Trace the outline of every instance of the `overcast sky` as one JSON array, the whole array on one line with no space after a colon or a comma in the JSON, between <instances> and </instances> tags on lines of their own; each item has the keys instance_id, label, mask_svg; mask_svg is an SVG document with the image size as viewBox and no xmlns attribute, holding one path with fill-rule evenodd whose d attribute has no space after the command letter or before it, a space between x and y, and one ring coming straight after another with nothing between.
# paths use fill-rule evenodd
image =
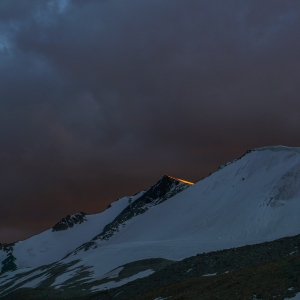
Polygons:
<instances>
[{"instance_id":1,"label":"overcast sky","mask_svg":"<svg viewBox=\"0 0 300 300\"><path fill-rule=\"evenodd\" d=\"M152 185L163 175L167 174L195 182L225 163L239 157L248 149L269 145L299 146L300 120L300 0L292 0L89 0L0 0L0 142L0 242L9 242L28 237L51 227L63 217L81 211L88 213L99 213L111 202L124 195L131 195Z\"/></svg>"}]
</instances>

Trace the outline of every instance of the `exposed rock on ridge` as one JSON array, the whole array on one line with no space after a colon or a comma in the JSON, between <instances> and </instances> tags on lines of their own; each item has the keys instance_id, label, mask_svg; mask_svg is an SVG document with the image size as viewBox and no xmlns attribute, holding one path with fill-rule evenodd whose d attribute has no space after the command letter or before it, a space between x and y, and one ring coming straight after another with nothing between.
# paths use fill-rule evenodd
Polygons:
<instances>
[{"instance_id":1,"label":"exposed rock on ridge","mask_svg":"<svg viewBox=\"0 0 300 300\"><path fill-rule=\"evenodd\" d=\"M145 213L150 208L159 204L174 196L184 190L193 185L193 183L166 175L164 175L157 183L148 189L148 190L132 203L127 206L112 222L106 225L101 233L93 238L91 241L83 245L76 249L74 253L76 253L82 249L86 250L90 248L96 248L98 243L94 242L98 240L102 241L106 241L110 239L114 234L120 230L120 228L126 226L126 222L138 215Z\"/></svg>"},{"instance_id":2,"label":"exposed rock on ridge","mask_svg":"<svg viewBox=\"0 0 300 300\"><path fill-rule=\"evenodd\" d=\"M193 183L188 183L179 179L166 175L164 175L156 184L151 187L139 198L135 201L129 205L116 217L114 221L105 226L102 233L94 238L93 240L108 240L114 233L114 232L118 231L120 226L125 226L125 222L129 220L135 216L145 213L150 207L157 205L165 201L173 196L189 187Z\"/></svg>"},{"instance_id":3,"label":"exposed rock on ridge","mask_svg":"<svg viewBox=\"0 0 300 300\"><path fill-rule=\"evenodd\" d=\"M76 224L80 224L86 221L85 215L86 217L86 213L82 212L72 215L69 215L53 226L52 231L59 231L66 230L71 227L72 227Z\"/></svg>"}]
</instances>

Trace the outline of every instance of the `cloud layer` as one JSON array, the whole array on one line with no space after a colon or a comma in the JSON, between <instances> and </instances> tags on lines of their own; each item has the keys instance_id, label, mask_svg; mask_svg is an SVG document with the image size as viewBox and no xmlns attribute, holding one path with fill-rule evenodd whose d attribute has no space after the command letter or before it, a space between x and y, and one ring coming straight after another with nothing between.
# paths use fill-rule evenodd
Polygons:
<instances>
[{"instance_id":1,"label":"cloud layer","mask_svg":"<svg viewBox=\"0 0 300 300\"><path fill-rule=\"evenodd\" d=\"M72 0L30 1L2 0L0 6L0 140L0 197L1 201L0 224L0 241L12 241L46 229L67 214L83 211L94 213L101 211L112 201L121 196L134 193L151 185L165 173L196 182L222 164L239 156L249 148L278 144L299 146L300 110L299 100L300 80L300 1L252 0L241 1L149 0L100 0Z\"/></svg>"}]
</instances>

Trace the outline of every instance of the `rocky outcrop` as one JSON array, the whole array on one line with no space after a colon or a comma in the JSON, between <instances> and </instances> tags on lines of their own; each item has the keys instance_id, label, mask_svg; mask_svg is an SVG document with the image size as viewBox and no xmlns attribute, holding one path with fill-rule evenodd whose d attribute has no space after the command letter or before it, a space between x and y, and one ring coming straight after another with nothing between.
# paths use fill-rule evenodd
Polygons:
<instances>
[{"instance_id":1,"label":"rocky outcrop","mask_svg":"<svg viewBox=\"0 0 300 300\"><path fill-rule=\"evenodd\" d=\"M72 215L69 215L53 226L52 231L59 231L66 230L71 227L72 227L76 224L80 224L86 221L85 215L86 217L86 213L82 212Z\"/></svg>"},{"instance_id":2,"label":"rocky outcrop","mask_svg":"<svg viewBox=\"0 0 300 300\"><path fill-rule=\"evenodd\" d=\"M12 253L10 253L6 256L8 257L2 261L2 263L1 274L6 272L9 271L13 271L17 269L17 267L15 263L16 258L14 257Z\"/></svg>"}]
</instances>

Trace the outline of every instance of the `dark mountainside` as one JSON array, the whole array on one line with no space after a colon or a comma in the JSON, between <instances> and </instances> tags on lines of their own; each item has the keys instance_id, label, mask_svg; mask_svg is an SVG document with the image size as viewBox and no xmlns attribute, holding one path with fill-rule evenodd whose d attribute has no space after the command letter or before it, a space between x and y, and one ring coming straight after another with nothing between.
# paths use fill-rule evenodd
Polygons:
<instances>
[{"instance_id":1,"label":"dark mountainside","mask_svg":"<svg viewBox=\"0 0 300 300\"><path fill-rule=\"evenodd\" d=\"M172 299L201 299L205 300L212 299L277 299L281 300L293 297L300 289L300 235L282 238L275 241L201 254L177 262L158 259L140 261L130 264L130 268L135 268L144 265L146 270L149 266L158 271L147 277L131 282L120 287L100 292L96 292L92 295L80 296L81 291L74 289L65 293L61 291L49 288L26 289L22 288L0 299L6 300L21 299L48 300L52 299L103 300L115 299L120 300L134 300ZM120 274L122 279L127 276L126 267Z\"/></svg>"}]
</instances>

